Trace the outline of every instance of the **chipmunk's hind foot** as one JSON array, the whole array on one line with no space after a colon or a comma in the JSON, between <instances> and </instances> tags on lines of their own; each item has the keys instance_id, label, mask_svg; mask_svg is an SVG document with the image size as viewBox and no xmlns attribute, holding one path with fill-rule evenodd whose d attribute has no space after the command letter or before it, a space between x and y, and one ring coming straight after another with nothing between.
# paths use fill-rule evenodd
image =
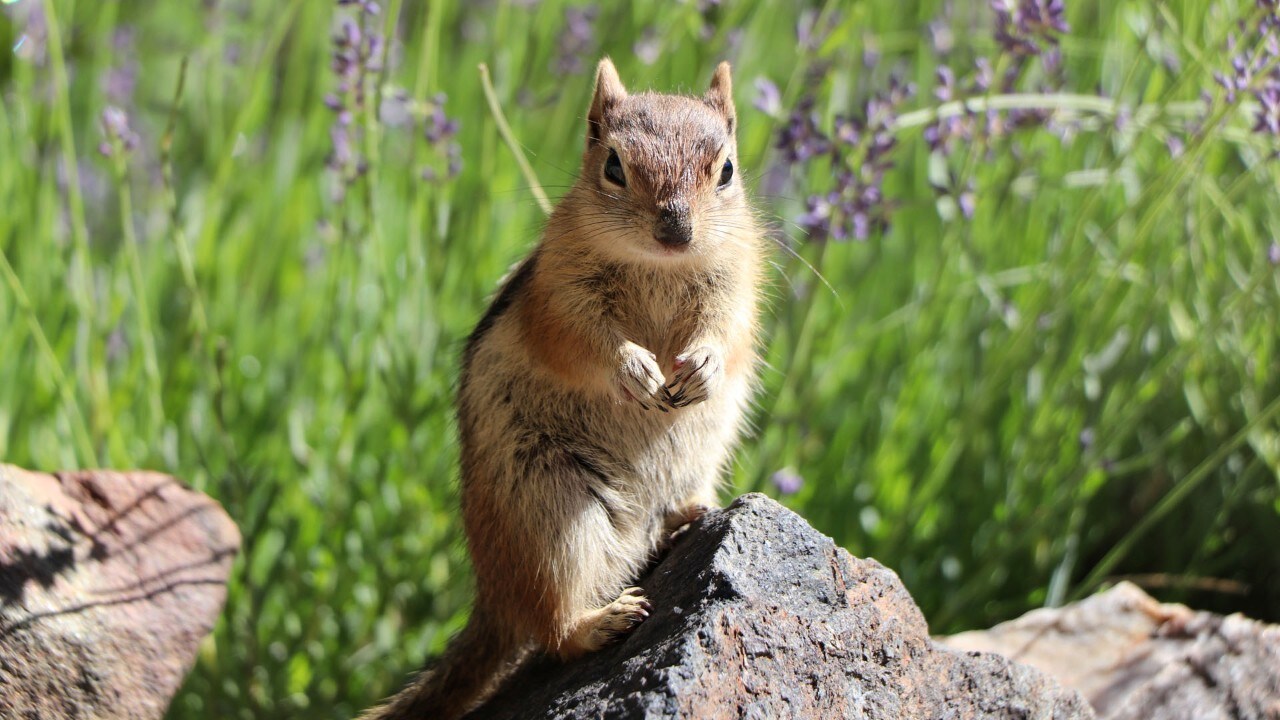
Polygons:
<instances>
[{"instance_id":1,"label":"chipmunk's hind foot","mask_svg":"<svg viewBox=\"0 0 1280 720\"><path fill-rule=\"evenodd\" d=\"M593 652L617 641L632 631L649 616L653 606L644 596L641 588L630 587L622 591L618 598L604 607L590 610L581 617L570 635L561 646L558 653L562 659L568 660L589 652Z\"/></svg>"}]
</instances>

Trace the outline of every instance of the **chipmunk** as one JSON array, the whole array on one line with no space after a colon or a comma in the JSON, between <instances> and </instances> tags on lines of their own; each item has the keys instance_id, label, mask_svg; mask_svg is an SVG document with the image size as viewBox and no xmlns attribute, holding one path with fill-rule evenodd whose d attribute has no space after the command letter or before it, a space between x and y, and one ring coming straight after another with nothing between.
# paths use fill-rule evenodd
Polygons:
<instances>
[{"instance_id":1,"label":"chipmunk","mask_svg":"<svg viewBox=\"0 0 1280 720\"><path fill-rule=\"evenodd\" d=\"M461 506L467 544L476 575L476 599L470 619L438 661L384 706L365 714L366 720L455 719L479 704L532 647L568 661L620 639L648 617L652 603L633 584L671 534L715 506L717 486L743 426L756 372L757 311L765 248L736 167L735 112L729 63L720 63L704 97L627 93L610 59L598 63L580 177L551 215L541 242L507 279L465 345L457 407L461 442Z\"/></svg>"}]
</instances>

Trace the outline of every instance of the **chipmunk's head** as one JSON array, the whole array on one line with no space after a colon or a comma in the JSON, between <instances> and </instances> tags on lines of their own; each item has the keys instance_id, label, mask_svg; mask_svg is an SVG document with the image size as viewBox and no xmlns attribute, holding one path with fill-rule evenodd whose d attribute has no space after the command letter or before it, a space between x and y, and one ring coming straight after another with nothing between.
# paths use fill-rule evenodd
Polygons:
<instances>
[{"instance_id":1,"label":"chipmunk's head","mask_svg":"<svg viewBox=\"0 0 1280 720\"><path fill-rule=\"evenodd\" d=\"M604 206L594 221L612 246L607 250L636 260L666 262L673 258L704 256L733 239L735 232L745 228L745 197L737 166L736 123L729 63L718 65L706 95L695 97L645 93L629 96L609 58L600 61L590 108L580 187L595 197L593 205Z\"/></svg>"}]
</instances>

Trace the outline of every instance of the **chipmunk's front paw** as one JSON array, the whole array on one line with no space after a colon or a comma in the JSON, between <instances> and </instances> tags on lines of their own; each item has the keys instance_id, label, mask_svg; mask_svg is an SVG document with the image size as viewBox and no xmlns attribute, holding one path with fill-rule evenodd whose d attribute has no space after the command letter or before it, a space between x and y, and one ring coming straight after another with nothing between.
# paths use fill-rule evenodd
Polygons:
<instances>
[{"instance_id":1,"label":"chipmunk's front paw","mask_svg":"<svg viewBox=\"0 0 1280 720\"><path fill-rule=\"evenodd\" d=\"M655 354L634 343L627 341L622 348L619 365L616 371L614 384L619 397L626 401L636 402L644 409L659 409L666 412L663 402L665 396L663 375Z\"/></svg>"},{"instance_id":2,"label":"chipmunk's front paw","mask_svg":"<svg viewBox=\"0 0 1280 720\"><path fill-rule=\"evenodd\" d=\"M674 378L665 387L668 404L674 408L681 408L697 403L705 401L718 386L723 376L723 361L719 353L711 347L703 346L676 357Z\"/></svg>"}]
</instances>

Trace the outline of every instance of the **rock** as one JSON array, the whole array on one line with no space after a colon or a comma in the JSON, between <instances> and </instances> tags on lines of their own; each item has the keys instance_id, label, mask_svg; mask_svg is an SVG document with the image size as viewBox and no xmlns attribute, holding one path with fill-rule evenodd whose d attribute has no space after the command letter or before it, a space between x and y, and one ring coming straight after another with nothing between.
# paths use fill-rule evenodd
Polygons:
<instances>
[{"instance_id":1,"label":"rock","mask_svg":"<svg viewBox=\"0 0 1280 720\"><path fill-rule=\"evenodd\" d=\"M926 621L895 574L873 560L857 560L790 511L763 496L753 493L695 523L641 583L654 606L653 615L620 644L565 665L540 656L519 669L487 703L467 717L471 720L534 718L756 718L949 718L1093 718L1093 714L1077 692L1064 690L1043 673L993 654L956 652L935 644L928 636Z\"/></svg>"},{"instance_id":2,"label":"rock","mask_svg":"<svg viewBox=\"0 0 1280 720\"><path fill-rule=\"evenodd\" d=\"M1122 583L1108 591L1063 608L1038 610L985 631L968 632L941 640L956 649L997 652L1040 669L1086 697L1100 717L1115 720L1210 720L1232 718L1280 720L1280 626L1269 626L1235 615L1224 617L1174 604L1161 604L1130 583Z\"/></svg>"},{"instance_id":3,"label":"rock","mask_svg":"<svg viewBox=\"0 0 1280 720\"><path fill-rule=\"evenodd\" d=\"M225 585L240 538L235 525L215 502L162 474L92 471L46 475L0 464L0 689L0 718L37 718L41 720L161 718L193 662L201 639L210 631L225 599Z\"/></svg>"}]
</instances>

